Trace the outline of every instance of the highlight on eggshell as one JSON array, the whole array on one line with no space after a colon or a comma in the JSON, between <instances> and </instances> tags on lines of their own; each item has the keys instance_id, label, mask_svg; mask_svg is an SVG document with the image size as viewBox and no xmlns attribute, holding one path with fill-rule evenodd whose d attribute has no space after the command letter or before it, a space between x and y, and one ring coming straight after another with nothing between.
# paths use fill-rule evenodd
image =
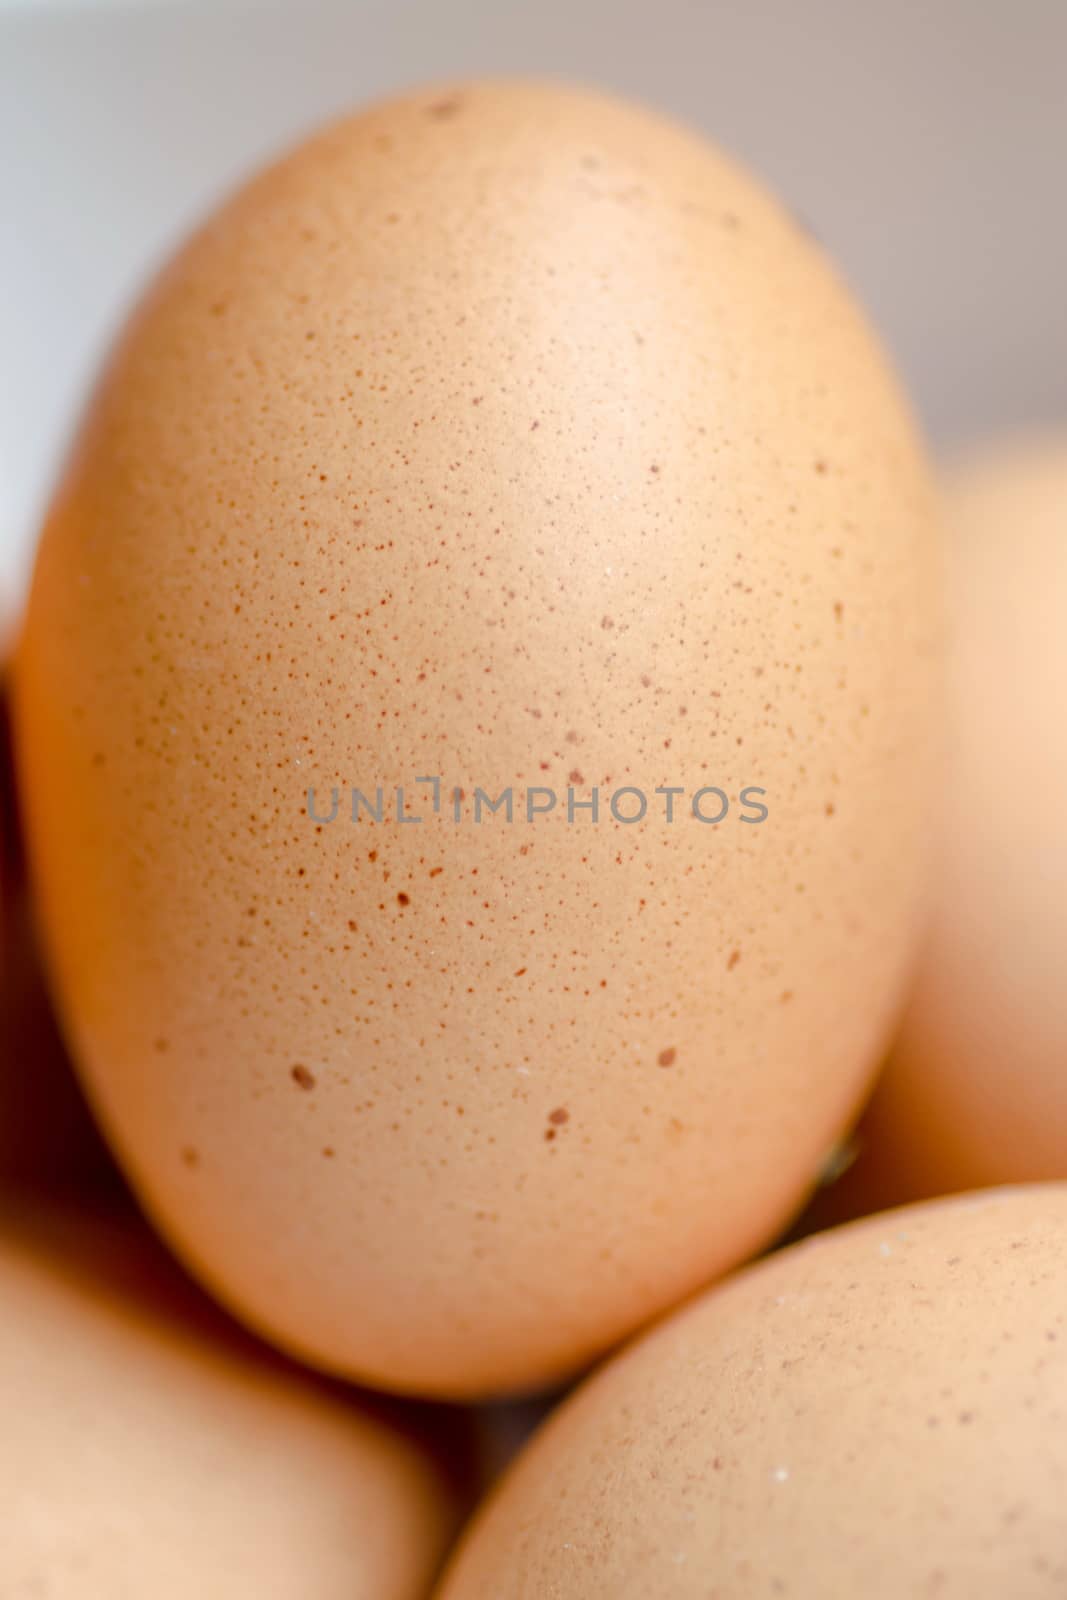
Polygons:
<instances>
[{"instance_id":1,"label":"highlight on eggshell","mask_svg":"<svg viewBox=\"0 0 1067 1600\"><path fill-rule=\"evenodd\" d=\"M1067 1177L1067 990L1063 982L1067 929L1067 726L1062 709L1067 690L1067 431L1044 430L993 440L970 450L945 471L952 645L949 676L948 755L932 874L931 920L896 1044L858 1134L855 1168L828 1203L837 1213L987 1184Z\"/></svg>"},{"instance_id":2,"label":"highlight on eggshell","mask_svg":"<svg viewBox=\"0 0 1067 1600\"><path fill-rule=\"evenodd\" d=\"M521 82L479 82L412 93L329 127L239 191L173 260L127 326L98 388L45 527L15 672L19 774L38 903L56 993L83 1081L125 1171L166 1238L219 1298L268 1339L322 1368L393 1390L454 1397L512 1392L556 1381L771 1239L798 1206L863 1096L891 1028L917 931L937 729L941 630L937 512L922 448L882 352L821 249L755 180L704 140L654 114L594 92Z\"/></svg>"},{"instance_id":3,"label":"highlight on eggshell","mask_svg":"<svg viewBox=\"0 0 1067 1600\"><path fill-rule=\"evenodd\" d=\"M456 1524L456 1502L439 1469L415 1440L367 1410L355 1395L343 1395L256 1347L192 1294L142 1236L112 1218L24 1210L12 1217L10 1207L0 1230L0 1593L7 1596L46 1594L96 1600L149 1596L154 1600L216 1600L424 1600Z\"/></svg>"},{"instance_id":4,"label":"highlight on eggshell","mask_svg":"<svg viewBox=\"0 0 1067 1600\"><path fill-rule=\"evenodd\" d=\"M1067 1565L1067 1184L991 1191L883 1214L812 1238L739 1273L658 1325L583 1384L538 1433L470 1525L437 1593L438 1600L648 1600L761 1600L861 1595L876 1600L935 1594L947 1600L1031 1600L1061 1592Z\"/></svg>"}]
</instances>

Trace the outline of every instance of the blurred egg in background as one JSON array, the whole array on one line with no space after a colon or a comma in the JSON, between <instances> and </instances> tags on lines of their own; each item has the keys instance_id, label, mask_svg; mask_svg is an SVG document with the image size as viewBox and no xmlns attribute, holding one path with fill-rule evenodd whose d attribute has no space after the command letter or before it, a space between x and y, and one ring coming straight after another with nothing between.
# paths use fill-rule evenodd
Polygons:
<instances>
[{"instance_id":1,"label":"blurred egg in background","mask_svg":"<svg viewBox=\"0 0 1067 1600\"><path fill-rule=\"evenodd\" d=\"M263 1600L424 1600L457 1519L459 1499L447 1475L415 1434L278 1360L239 1334L177 1274L140 1227L84 1207L77 1213L25 1205L10 1209L0 1232L0 1394L4 1423L0 1445L0 1592L9 1595L52 1593L98 1600L241 1596Z\"/></svg>"},{"instance_id":2,"label":"blurred egg in background","mask_svg":"<svg viewBox=\"0 0 1067 1600\"><path fill-rule=\"evenodd\" d=\"M951 632L947 758L939 802L929 927L897 1040L856 1140L857 1159L828 1204L854 1210L989 1184L1063 1177L1067 1167L1067 697L1067 430L994 439L945 467L944 493L948 531Z\"/></svg>"}]
</instances>

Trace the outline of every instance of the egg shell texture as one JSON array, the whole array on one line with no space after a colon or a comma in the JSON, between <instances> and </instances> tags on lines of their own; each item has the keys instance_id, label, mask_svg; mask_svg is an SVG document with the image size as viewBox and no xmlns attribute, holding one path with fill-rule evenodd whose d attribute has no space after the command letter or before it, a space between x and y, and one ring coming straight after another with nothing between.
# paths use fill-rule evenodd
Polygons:
<instances>
[{"instance_id":1,"label":"egg shell texture","mask_svg":"<svg viewBox=\"0 0 1067 1600\"><path fill-rule=\"evenodd\" d=\"M444 1600L762 1600L861 1595L876 1600L1043 1600L1067 1591L1067 1185L993 1191L879 1215L776 1254L701 1297L613 1360L570 1399L533 1440L467 1534L438 1594Z\"/></svg>"},{"instance_id":2,"label":"egg shell texture","mask_svg":"<svg viewBox=\"0 0 1067 1600\"><path fill-rule=\"evenodd\" d=\"M171 265L126 333L97 394L44 536L18 666L20 766L39 896L57 989L89 1092L140 1194L172 1242L233 1309L305 1359L384 1386L458 1396L519 1388L555 1379L766 1240L795 1206L866 1086L896 1003L916 924L939 648L935 518L925 464L892 377L822 252L750 178L697 138L642 111L581 91L503 82L412 95L330 128L237 194ZM663 817L660 786L722 786L732 807L720 826ZM517 815L455 825L447 794L515 787ZM652 798L642 824L614 820L607 799L628 784ZM351 822L348 792L381 786L386 820ZM526 823L522 795L541 784L561 795L553 815ZM741 787L766 790L767 821L742 822ZM566 815L566 788L585 800L600 786L601 819ZM435 817L417 776L440 775L446 798ZM423 823L389 821L398 784Z\"/></svg>"}]
</instances>

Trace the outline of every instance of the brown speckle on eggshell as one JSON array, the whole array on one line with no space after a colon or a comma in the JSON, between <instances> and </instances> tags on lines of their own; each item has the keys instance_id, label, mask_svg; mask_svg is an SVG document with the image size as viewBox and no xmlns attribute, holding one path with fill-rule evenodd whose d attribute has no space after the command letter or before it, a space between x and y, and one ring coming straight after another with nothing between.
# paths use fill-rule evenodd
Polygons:
<instances>
[{"instance_id":1,"label":"brown speckle on eggshell","mask_svg":"<svg viewBox=\"0 0 1067 1600\"><path fill-rule=\"evenodd\" d=\"M127 329L96 397L47 524L17 668L20 767L36 881L56 985L90 1094L138 1193L183 1258L255 1328L324 1368L393 1388L459 1396L553 1381L768 1240L797 1205L864 1090L884 1042L912 945L924 840L939 644L935 519L922 450L877 346L822 253L750 177L700 139L646 112L589 92L520 83L485 83L394 100L328 129L251 183L213 217L165 272ZM726 794L730 813L708 826L683 802L669 825L654 791L668 784ZM566 773L602 787L599 821L567 816ZM517 814L469 820L479 786L493 798L512 786ZM636 787L651 800L644 821L617 820L609 796ZM543 1139L544 1104L582 1106L563 1138ZM560 792L553 814L526 822L522 798L539 785ZM741 821L742 786L765 790L767 820ZM350 814L353 787L372 805L381 786L384 820ZM293 1094L292 1062L314 1063L314 1094ZM187 1143L202 1153L195 1174L173 1157ZM396 787L422 822L395 820ZM439 810L416 779L440 777Z\"/></svg>"}]
</instances>

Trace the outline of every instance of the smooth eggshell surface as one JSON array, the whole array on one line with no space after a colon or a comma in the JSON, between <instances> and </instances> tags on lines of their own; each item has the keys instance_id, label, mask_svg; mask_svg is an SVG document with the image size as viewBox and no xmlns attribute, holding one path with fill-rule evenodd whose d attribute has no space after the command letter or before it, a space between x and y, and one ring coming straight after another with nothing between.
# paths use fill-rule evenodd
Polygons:
<instances>
[{"instance_id":1,"label":"smooth eggshell surface","mask_svg":"<svg viewBox=\"0 0 1067 1600\"><path fill-rule=\"evenodd\" d=\"M424 1600L452 1531L453 1508L435 1470L412 1443L384 1423L257 1350L202 1321L183 1286L172 1283L147 1246L112 1223L49 1219L5 1223L0 1242L0 1587L3 1596L62 1596L64 1600L411 1600Z\"/></svg>"},{"instance_id":2,"label":"smooth eggshell surface","mask_svg":"<svg viewBox=\"0 0 1067 1600\"><path fill-rule=\"evenodd\" d=\"M936 512L909 418L869 332L819 249L753 181L700 140L644 112L582 92L513 83L410 95L329 129L247 187L188 245L136 316L99 389L45 532L17 666L19 760L32 857L56 988L84 1078L119 1155L159 1225L210 1286L263 1333L321 1366L387 1387L461 1396L554 1380L766 1240L790 1214L862 1094L891 1022L916 925L939 648ZM652 792L722 787L730 814L715 827ZM470 820L473 791L511 788L517 812ZM608 801L625 784L652 800L643 823L616 821ZM387 796L383 821L350 820L349 790ZM540 785L560 794L554 814L526 822L522 795ZM765 789L766 821L745 823L740 790ZM419 825L396 822L393 790L402 784ZM445 797L436 815L418 776L440 776ZM601 817L565 811L599 786Z\"/></svg>"},{"instance_id":3,"label":"smooth eggshell surface","mask_svg":"<svg viewBox=\"0 0 1067 1600\"><path fill-rule=\"evenodd\" d=\"M619 1356L577 1392L539 1433L472 1525L438 1595L448 1600L765 1600L863 1596L867 1600L1053 1600L1067 1585L1067 1185L995 1191L876 1216L785 1250L705 1295Z\"/></svg>"}]
</instances>

